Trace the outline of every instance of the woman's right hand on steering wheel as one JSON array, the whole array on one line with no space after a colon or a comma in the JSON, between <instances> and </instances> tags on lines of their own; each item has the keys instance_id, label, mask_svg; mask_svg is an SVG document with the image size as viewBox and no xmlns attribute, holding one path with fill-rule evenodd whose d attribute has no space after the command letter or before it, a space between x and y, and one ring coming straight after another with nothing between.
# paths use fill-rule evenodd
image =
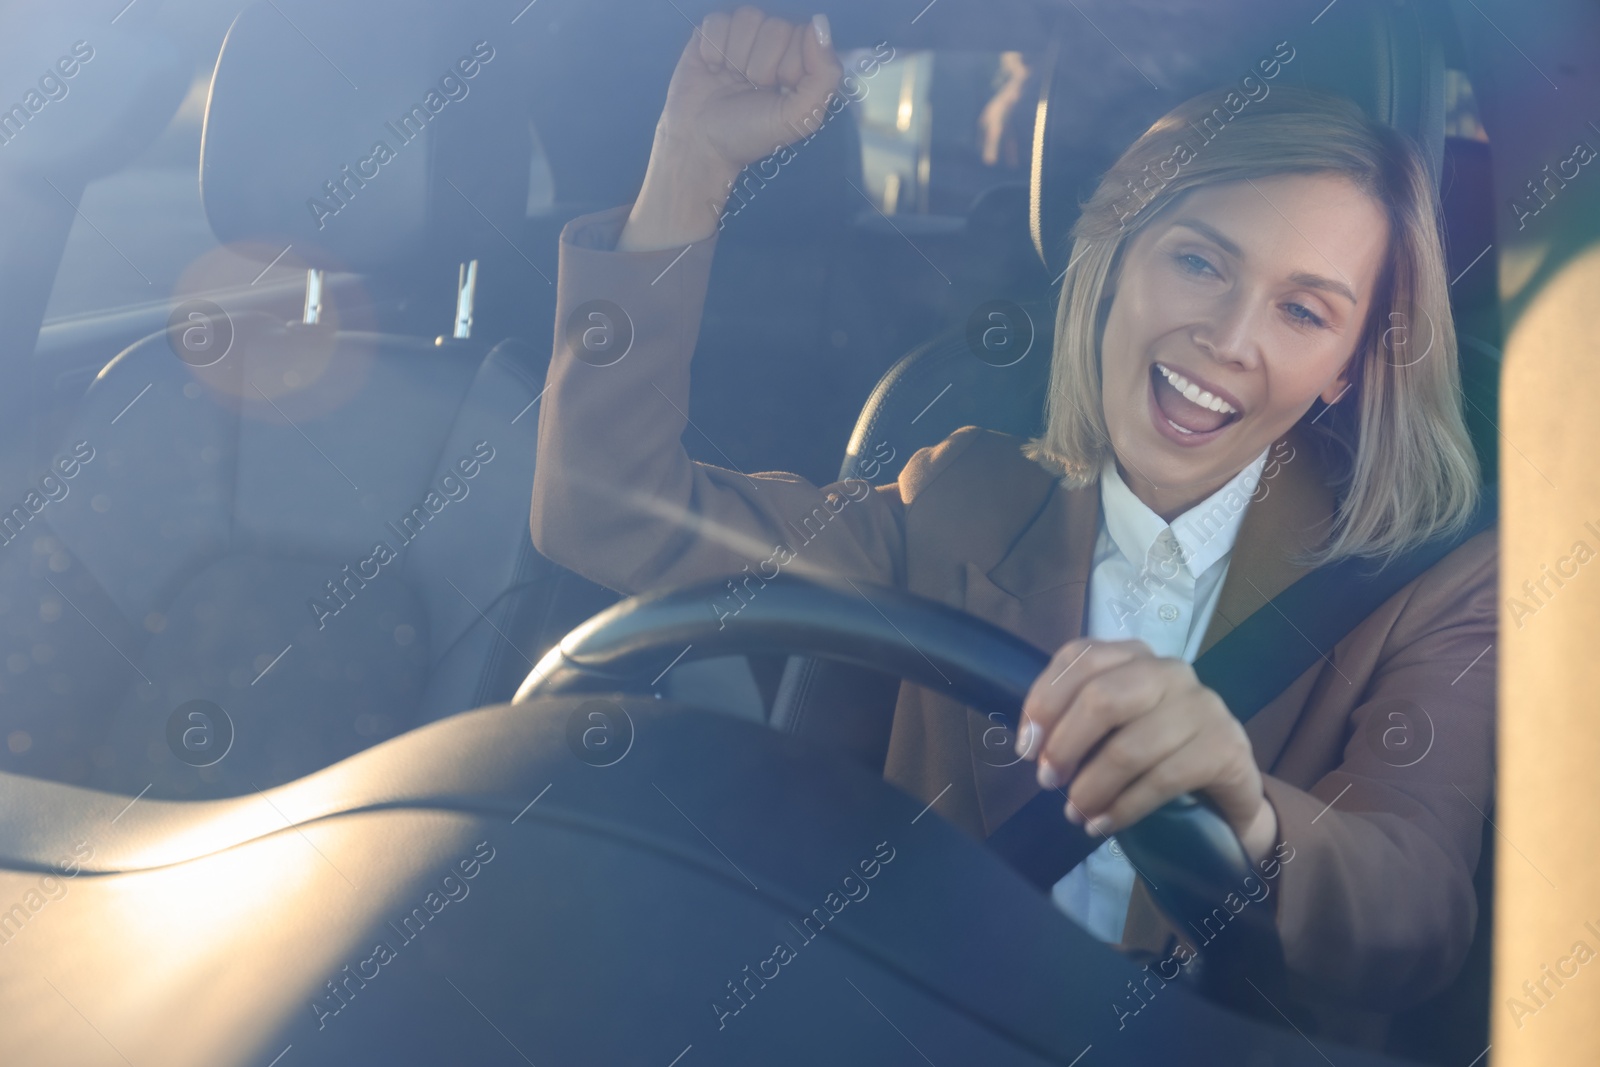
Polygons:
<instances>
[{"instance_id":1,"label":"woman's right hand on steering wheel","mask_svg":"<svg viewBox=\"0 0 1600 1067\"><path fill-rule=\"evenodd\" d=\"M827 114L826 105L843 72L833 50L826 16L816 15L810 23L796 25L746 5L729 14L718 12L706 16L687 44L674 71L656 133L645 181L617 246L620 251L643 251L680 245L707 237L715 230L733 180L745 166L813 133Z\"/></svg>"}]
</instances>

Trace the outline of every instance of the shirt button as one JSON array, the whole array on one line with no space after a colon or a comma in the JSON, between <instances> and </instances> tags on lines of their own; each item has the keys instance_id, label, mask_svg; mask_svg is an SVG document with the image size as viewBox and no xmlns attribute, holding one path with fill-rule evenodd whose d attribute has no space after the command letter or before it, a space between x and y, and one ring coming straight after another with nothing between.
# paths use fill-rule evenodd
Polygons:
<instances>
[{"instance_id":1,"label":"shirt button","mask_svg":"<svg viewBox=\"0 0 1600 1067\"><path fill-rule=\"evenodd\" d=\"M1163 621L1172 622L1179 618L1180 612L1178 608L1172 604L1162 604L1158 611L1159 616Z\"/></svg>"}]
</instances>

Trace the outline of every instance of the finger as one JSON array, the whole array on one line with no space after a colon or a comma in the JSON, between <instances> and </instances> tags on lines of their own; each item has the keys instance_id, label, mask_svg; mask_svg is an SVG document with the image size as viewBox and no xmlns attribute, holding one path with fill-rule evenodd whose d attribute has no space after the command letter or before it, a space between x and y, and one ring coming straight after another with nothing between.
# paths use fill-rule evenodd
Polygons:
<instances>
[{"instance_id":1,"label":"finger","mask_svg":"<svg viewBox=\"0 0 1600 1067\"><path fill-rule=\"evenodd\" d=\"M794 28L790 35L776 72L777 84L782 87L793 89L804 73L804 61L803 50L806 35L813 33L812 25L804 24Z\"/></svg>"},{"instance_id":2,"label":"finger","mask_svg":"<svg viewBox=\"0 0 1600 1067\"><path fill-rule=\"evenodd\" d=\"M1074 808L1069 808L1069 819L1075 814L1088 819L1111 810L1125 791L1144 778L1181 748L1205 746L1200 723L1183 705L1169 705L1149 715L1141 716L1119 729L1087 757L1071 782L1067 795ZM1190 787L1186 785L1175 789L1156 805Z\"/></svg>"},{"instance_id":3,"label":"finger","mask_svg":"<svg viewBox=\"0 0 1600 1067\"><path fill-rule=\"evenodd\" d=\"M1070 705L1080 687L1101 671L1138 659L1154 659L1154 652L1142 641L1080 638L1063 645L1032 684L1024 701L1023 712L1031 717L1036 709L1042 712L1054 708L1058 714Z\"/></svg>"},{"instance_id":4,"label":"finger","mask_svg":"<svg viewBox=\"0 0 1600 1067\"><path fill-rule=\"evenodd\" d=\"M1190 744L1178 748L1131 783L1100 813L1086 812L1089 818L1088 827L1093 834L1104 836L1132 826L1167 802L1180 795L1199 791L1217 776L1217 754L1200 746Z\"/></svg>"},{"instance_id":5,"label":"finger","mask_svg":"<svg viewBox=\"0 0 1600 1067\"><path fill-rule=\"evenodd\" d=\"M757 86L768 87L777 84L777 71L790 39L794 36L796 28L784 20L776 18L767 18L761 24L756 34L747 65L747 75Z\"/></svg>"},{"instance_id":6,"label":"finger","mask_svg":"<svg viewBox=\"0 0 1600 1067\"><path fill-rule=\"evenodd\" d=\"M795 83L794 92L785 97L783 103L783 118L786 124L797 131L814 132L827 117L826 106L840 79L842 68L830 44L824 45L818 39L816 26L826 26L826 17L820 17L809 26L803 27L802 44L803 72Z\"/></svg>"},{"instance_id":7,"label":"finger","mask_svg":"<svg viewBox=\"0 0 1600 1067\"><path fill-rule=\"evenodd\" d=\"M750 55L758 32L766 17L758 8L743 4L733 12L726 48L726 60L736 72L747 78Z\"/></svg>"},{"instance_id":8,"label":"finger","mask_svg":"<svg viewBox=\"0 0 1600 1067\"><path fill-rule=\"evenodd\" d=\"M1062 646L1032 684L1024 700L1018 734L1018 753L1031 758L1038 753L1038 741L1049 734L1074 699L1080 686L1099 671L1154 654L1142 642L1077 639Z\"/></svg>"},{"instance_id":9,"label":"finger","mask_svg":"<svg viewBox=\"0 0 1600 1067\"><path fill-rule=\"evenodd\" d=\"M1042 764L1047 764L1056 781L1070 781L1078 774L1093 750L1114 732L1157 708L1174 692L1177 672L1169 661L1136 658L1099 673L1081 685L1073 702L1052 729L1044 733L1038 756Z\"/></svg>"},{"instance_id":10,"label":"finger","mask_svg":"<svg viewBox=\"0 0 1600 1067\"><path fill-rule=\"evenodd\" d=\"M700 57L709 71L714 73L724 68L727 41L731 20L730 16L722 12L713 12L705 17L697 35L700 51Z\"/></svg>"}]
</instances>

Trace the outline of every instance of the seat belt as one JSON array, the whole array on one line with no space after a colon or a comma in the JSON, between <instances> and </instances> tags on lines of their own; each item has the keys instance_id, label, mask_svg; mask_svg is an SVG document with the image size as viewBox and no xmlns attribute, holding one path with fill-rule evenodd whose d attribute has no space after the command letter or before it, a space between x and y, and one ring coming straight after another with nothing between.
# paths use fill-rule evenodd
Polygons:
<instances>
[{"instance_id":1,"label":"seat belt","mask_svg":"<svg viewBox=\"0 0 1600 1067\"><path fill-rule=\"evenodd\" d=\"M1497 515L1497 490L1486 486L1469 524L1457 534L1428 541L1375 570L1370 559L1348 558L1314 569L1246 618L1192 664L1200 682L1217 693L1237 719L1246 723L1391 597L1470 538L1493 525ZM1102 843L1066 821L1062 796L1057 790L1041 790L988 837L986 844L1033 884L1046 891Z\"/></svg>"}]
</instances>

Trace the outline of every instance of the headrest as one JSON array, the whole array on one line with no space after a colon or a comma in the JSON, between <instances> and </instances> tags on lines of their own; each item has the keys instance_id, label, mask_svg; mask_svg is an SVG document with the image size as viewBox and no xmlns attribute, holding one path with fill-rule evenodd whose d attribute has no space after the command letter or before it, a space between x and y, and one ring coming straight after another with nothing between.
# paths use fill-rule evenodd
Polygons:
<instances>
[{"instance_id":1,"label":"headrest","mask_svg":"<svg viewBox=\"0 0 1600 1067\"><path fill-rule=\"evenodd\" d=\"M1053 277L1065 268L1070 251L1070 229L1100 176L1129 144L1169 109L1202 91L1238 81L1264 61L1275 64L1275 83L1332 91L1350 99L1372 118L1402 131L1418 144L1437 184L1443 153L1444 123L1444 64L1442 43L1415 5L1398 5L1382 0L1344 0L1321 15L1313 27L1297 21L1280 32L1252 31L1216 51L1218 62L1185 70L1176 60L1167 66L1160 95L1150 93L1140 74L1112 66L1111 75L1127 82L1127 93L1100 91L1098 100L1085 101L1086 90L1095 92L1072 44L1053 46L1047 59L1035 128L1030 221L1035 246ZM1196 10L1210 23L1216 22L1213 11L1204 6ZM1196 33L1214 32L1216 26L1196 25ZM1212 42L1202 42L1200 52L1212 54ZM1188 39L1185 34L1168 32L1168 40Z\"/></svg>"},{"instance_id":2,"label":"headrest","mask_svg":"<svg viewBox=\"0 0 1600 1067\"><path fill-rule=\"evenodd\" d=\"M422 265L423 257L465 259L506 240L524 221L532 146L523 94L524 70L506 39L504 17L491 19L479 0L390 0L381 11L355 0L258 0L240 14L227 33L212 80L203 129L200 181L206 215L219 241L266 260L292 245L294 259L307 266L375 273Z\"/></svg>"}]
</instances>

